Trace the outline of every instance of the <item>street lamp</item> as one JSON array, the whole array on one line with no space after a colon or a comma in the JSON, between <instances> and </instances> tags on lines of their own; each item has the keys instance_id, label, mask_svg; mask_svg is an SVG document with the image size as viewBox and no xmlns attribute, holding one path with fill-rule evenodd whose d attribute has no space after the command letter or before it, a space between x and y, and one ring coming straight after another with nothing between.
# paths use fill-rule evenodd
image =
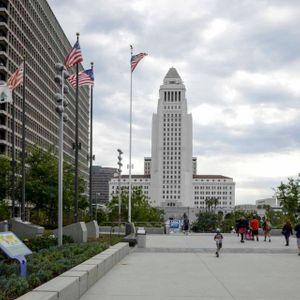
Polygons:
<instances>
[{"instance_id":1,"label":"street lamp","mask_svg":"<svg viewBox=\"0 0 300 300\"><path fill-rule=\"evenodd\" d=\"M118 156L118 163L117 163L119 167L118 170L118 217L119 225L120 227L121 219L121 188L120 184L121 178L121 172L122 172L121 168L123 164L121 163L122 159L122 154L123 154L122 150L118 149L117 150L119 155Z\"/></svg>"},{"instance_id":2,"label":"street lamp","mask_svg":"<svg viewBox=\"0 0 300 300\"><path fill-rule=\"evenodd\" d=\"M55 63L55 69L58 74L56 74L54 80L61 88L61 93L56 93L54 97L57 103L55 110L59 115L59 149L58 172L58 246L61 246L63 242L63 228L62 230L63 224L63 132L63 128L64 122L68 121L68 118L64 111L68 104L67 100L64 100L64 95L68 93L69 89L64 83L64 80L68 78L70 73L65 69L64 65L60 63Z\"/></svg>"}]
</instances>

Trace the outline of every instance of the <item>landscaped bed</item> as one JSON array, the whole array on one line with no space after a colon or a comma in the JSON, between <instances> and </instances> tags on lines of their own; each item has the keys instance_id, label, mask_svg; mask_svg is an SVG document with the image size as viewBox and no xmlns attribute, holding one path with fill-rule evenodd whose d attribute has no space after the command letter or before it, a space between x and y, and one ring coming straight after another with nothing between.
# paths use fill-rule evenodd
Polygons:
<instances>
[{"instance_id":1,"label":"landscaped bed","mask_svg":"<svg viewBox=\"0 0 300 300\"><path fill-rule=\"evenodd\" d=\"M14 299L23 294L31 290L45 282L92 257L108 248L109 246L109 237L102 237L98 240L80 244L74 243L68 238L64 238L64 245L61 247L55 246L57 243L57 239L52 237L43 237L26 241L25 242L32 251L34 251L32 255L27 256L27 278L23 278L19 276L20 272L19 265L15 260L8 259L4 255L0 254L0 300ZM122 237L113 237L113 243L117 243Z\"/></svg>"}]
</instances>

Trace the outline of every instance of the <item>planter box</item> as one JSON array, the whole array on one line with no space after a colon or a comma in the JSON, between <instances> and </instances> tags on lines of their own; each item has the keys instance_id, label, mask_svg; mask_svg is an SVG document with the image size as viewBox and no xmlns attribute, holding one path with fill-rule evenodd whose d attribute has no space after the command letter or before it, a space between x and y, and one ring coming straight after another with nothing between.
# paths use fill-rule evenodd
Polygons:
<instances>
[{"instance_id":1,"label":"planter box","mask_svg":"<svg viewBox=\"0 0 300 300\"><path fill-rule=\"evenodd\" d=\"M57 277L43 284L32 291L16 299L18 300L74 300L78 299L97 281L116 264L126 256L130 252L128 243L119 243L80 264Z\"/></svg>"}]
</instances>

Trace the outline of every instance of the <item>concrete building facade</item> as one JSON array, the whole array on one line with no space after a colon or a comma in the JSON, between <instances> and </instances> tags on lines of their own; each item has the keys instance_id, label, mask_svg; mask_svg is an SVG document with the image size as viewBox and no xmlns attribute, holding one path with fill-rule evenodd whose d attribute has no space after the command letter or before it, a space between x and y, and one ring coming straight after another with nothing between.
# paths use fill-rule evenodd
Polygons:
<instances>
[{"instance_id":1,"label":"concrete building facade","mask_svg":"<svg viewBox=\"0 0 300 300\"><path fill-rule=\"evenodd\" d=\"M60 88L55 84L54 79L55 74L54 65L58 62L62 63L72 47L46 0L0 0L0 80L6 81L22 62L23 54L26 53L26 146L36 145L46 149L51 146L58 147L58 127L59 117L55 110L56 104L53 94L60 92ZM81 147L79 151L79 170L82 175L88 177L88 163L87 159L89 134L89 91L87 86L79 88L79 140ZM73 144L75 140L75 90L68 83L70 92L66 97L69 103L66 110L69 120L64 126L64 158L71 163L74 159ZM12 104L6 103L0 105L0 153L11 157L12 149ZM22 85L14 90L16 115L16 147L17 157L21 150L22 106ZM74 43L76 37L74 32ZM79 69L83 70L81 64Z\"/></svg>"}]
</instances>

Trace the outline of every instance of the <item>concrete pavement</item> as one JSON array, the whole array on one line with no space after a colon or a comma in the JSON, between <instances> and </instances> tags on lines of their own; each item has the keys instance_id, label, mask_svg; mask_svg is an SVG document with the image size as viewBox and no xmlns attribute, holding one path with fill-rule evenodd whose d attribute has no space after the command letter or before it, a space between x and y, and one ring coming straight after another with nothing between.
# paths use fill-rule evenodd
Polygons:
<instances>
[{"instance_id":1,"label":"concrete pavement","mask_svg":"<svg viewBox=\"0 0 300 300\"><path fill-rule=\"evenodd\" d=\"M300 265L300 258L297 254L296 241L292 239L290 248L284 246L284 241L282 237L273 237L271 243L262 241L258 242L247 241L242 245L236 236L230 235L224 235L224 248L219 258L215 257L214 252L215 246L212 235L193 235L188 236L180 235L147 235L147 249L137 249L126 257L84 294L81 300L135 300L140 299L163 300L174 299L193 300L234 299L249 300L253 299L264 300L299 300Z\"/></svg>"}]
</instances>

